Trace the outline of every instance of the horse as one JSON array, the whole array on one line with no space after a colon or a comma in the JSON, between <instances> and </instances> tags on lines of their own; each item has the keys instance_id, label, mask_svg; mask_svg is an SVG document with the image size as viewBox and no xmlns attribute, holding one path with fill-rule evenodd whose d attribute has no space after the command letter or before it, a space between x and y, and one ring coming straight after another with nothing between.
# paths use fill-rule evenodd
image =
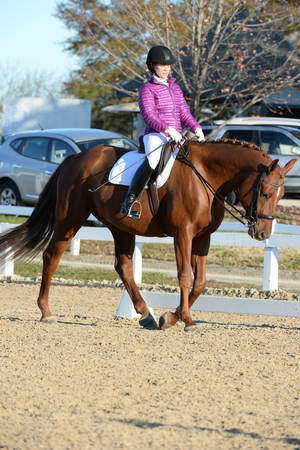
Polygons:
<instances>
[{"instance_id":1,"label":"horse","mask_svg":"<svg viewBox=\"0 0 300 450\"><path fill-rule=\"evenodd\" d=\"M0 261L6 259L20 259L29 260L42 251L43 266L41 283L37 303L41 313L41 322L51 322L56 320L49 308L49 293L52 277L69 242L91 214L106 226L112 233L115 249L115 267L140 317L139 323L142 328L165 330L180 321L184 322L184 331L192 331L198 328L192 318L190 309L205 287L205 269L211 235L220 225L224 217L225 199L230 192L235 192L245 212L240 220L247 225L249 235L256 240L265 240L271 235L272 225L277 204L284 194L284 177L297 161L293 158L282 168L259 148L253 144L232 140L198 142L190 140L182 144L168 180L158 190L159 207L156 213L152 211L146 189L141 196L142 216L137 221L120 213L120 207L124 199L127 187L112 184L108 180L109 169L127 150L109 146L97 146L88 151L68 157L60 164L45 186L31 215L24 223L0 236ZM169 311L163 314L157 323L142 296L134 280L132 262L136 235L162 237L173 236L180 293L180 303L174 312Z\"/></svg>"}]
</instances>

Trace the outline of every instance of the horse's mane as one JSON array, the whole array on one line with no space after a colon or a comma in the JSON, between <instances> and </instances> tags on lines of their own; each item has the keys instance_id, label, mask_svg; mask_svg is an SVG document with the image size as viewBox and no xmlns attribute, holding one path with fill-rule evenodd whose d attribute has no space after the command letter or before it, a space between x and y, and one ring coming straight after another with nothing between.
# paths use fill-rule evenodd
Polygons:
<instances>
[{"instance_id":1,"label":"horse's mane","mask_svg":"<svg viewBox=\"0 0 300 450\"><path fill-rule=\"evenodd\" d=\"M220 144L228 143L230 144L237 145L255 150L261 152L265 153L262 148L258 147L256 144L241 140L236 139L232 139L224 138L225 139L211 140L207 141L207 143Z\"/></svg>"},{"instance_id":2,"label":"horse's mane","mask_svg":"<svg viewBox=\"0 0 300 450\"><path fill-rule=\"evenodd\" d=\"M247 148L256 151L260 152L264 158L265 158L269 161L273 161L272 160L269 155L266 154L263 149L256 145L256 144L241 140L236 139L232 139L224 138L222 139L210 140L203 142L206 144L229 144L239 146L242 148Z\"/></svg>"}]
</instances>

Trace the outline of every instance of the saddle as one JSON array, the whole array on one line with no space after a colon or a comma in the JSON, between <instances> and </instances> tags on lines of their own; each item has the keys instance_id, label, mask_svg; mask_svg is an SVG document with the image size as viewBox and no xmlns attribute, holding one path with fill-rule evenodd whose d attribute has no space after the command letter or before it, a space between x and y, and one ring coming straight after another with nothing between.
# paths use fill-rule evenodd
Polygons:
<instances>
[{"instance_id":1,"label":"saddle","mask_svg":"<svg viewBox=\"0 0 300 450\"><path fill-rule=\"evenodd\" d=\"M148 184L148 191L147 189L149 200L150 208L153 215L156 215L159 207L159 201L157 189L155 182L157 178L162 172L171 156L171 155L175 148L175 143L170 141L169 141L163 145L159 162ZM145 149L143 140L143 136L140 136L139 141L139 153L145 153Z\"/></svg>"}]
</instances>

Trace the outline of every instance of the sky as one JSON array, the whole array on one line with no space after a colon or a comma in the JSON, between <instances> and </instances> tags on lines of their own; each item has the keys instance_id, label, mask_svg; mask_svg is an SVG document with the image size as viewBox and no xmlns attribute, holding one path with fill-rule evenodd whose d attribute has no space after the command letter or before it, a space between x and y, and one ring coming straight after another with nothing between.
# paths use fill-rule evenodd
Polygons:
<instances>
[{"instance_id":1,"label":"sky","mask_svg":"<svg viewBox=\"0 0 300 450\"><path fill-rule=\"evenodd\" d=\"M73 33L67 30L62 21L57 18L53 17L56 9L57 0L0 0L1 11L0 16L0 64L19 65L26 71L39 70L46 71L59 77L64 77L72 70L78 68L78 61L76 57L65 51L62 43Z\"/></svg>"}]
</instances>

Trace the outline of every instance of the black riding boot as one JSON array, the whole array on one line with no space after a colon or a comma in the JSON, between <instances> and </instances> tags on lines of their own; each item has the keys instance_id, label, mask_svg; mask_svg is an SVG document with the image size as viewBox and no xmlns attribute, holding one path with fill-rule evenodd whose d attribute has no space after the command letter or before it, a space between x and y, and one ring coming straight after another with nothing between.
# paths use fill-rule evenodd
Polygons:
<instances>
[{"instance_id":1,"label":"black riding boot","mask_svg":"<svg viewBox=\"0 0 300 450\"><path fill-rule=\"evenodd\" d=\"M125 199L122 204L120 212L131 218L139 219L141 214L141 210L137 211L132 211L132 207L144 189L154 171L150 166L147 157L141 166L135 174L130 185Z\"/></svg>"}]
</instances>

